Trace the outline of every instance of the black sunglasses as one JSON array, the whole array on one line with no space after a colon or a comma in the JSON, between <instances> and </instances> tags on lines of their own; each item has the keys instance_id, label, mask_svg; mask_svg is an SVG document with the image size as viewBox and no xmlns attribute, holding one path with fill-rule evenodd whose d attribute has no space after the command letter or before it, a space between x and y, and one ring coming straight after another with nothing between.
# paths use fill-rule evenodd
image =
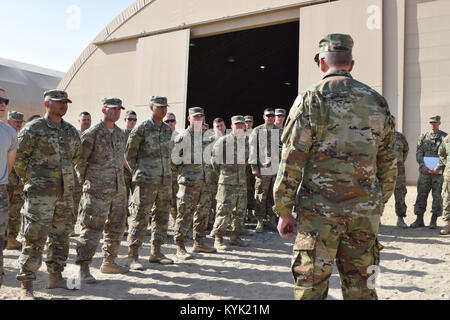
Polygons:
<instances>
[{"instance_id":1,"label":"black sunglasses","mask_svg":"<svg viewBox=\"0 0 450 320\"><path fill-rule=\"evenodd\" d=\"M137 119L135 118L127 118L128 121L135 121L136 123Z\"/></svg>"},{"instance_id":2,"label":"black sunglasses","mask_svg":"<svg viewBox=\"0 0 450 320\"><path fill-rule=\"evenodd\" d=\"M167 120L166 119L165 123L173 123L177 120L171 119Z\"/></svg>"},{"instance_id":3,"label":"black sunglasses","mask_svg":"<svg viewBox=\"0 0 450 320\"><path fill-rule=\"evenodd\" d=\"M265 114L266 117L270 118L274 118L275 116L275 114Z\"/></svg>"},{"instance_id":4,"label":"black sunglasses","mask_svg":"<svg viewBox=\"0 0 450 320\"><path fill-rule=\"evenodd\" d=\"M9 99L7 99L0 97L0 104L4 104L3 103L7 106L9 103Z\"/></svg>"}]
</instances>

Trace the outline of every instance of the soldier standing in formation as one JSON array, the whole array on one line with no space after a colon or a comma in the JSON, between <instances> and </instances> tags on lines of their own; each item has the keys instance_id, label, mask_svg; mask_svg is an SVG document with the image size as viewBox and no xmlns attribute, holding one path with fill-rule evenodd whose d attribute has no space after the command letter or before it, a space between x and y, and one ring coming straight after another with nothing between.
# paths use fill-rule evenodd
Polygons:
<instances>
[{"instance_id":1,"label":"soldier standing in formation","mask_svg":"<svg viewBox=\"0 0 450 320\"><path fill-rule=\"evenodd\" d=\"M18 140L15 130L2 121L0 119L0 287L2 286L3 276L3 251L7 243L8 223L8 193L7 188L9 175L12 171L18 147ZM0 88L0 118L4 117L9 100L4 89Z\"/></svg>"},{"instance_id":2,"label":"soldier standing in formation","mask_svg":"<svg viewBox=\"0 0 450 320\"><path fill-rule=\"evenodd\" d=\"M439 174L440 172L444 172L443 176L444 178L442 194L443 200L443 213L444 211L443 219L447 224L444 229L440 230L441 235L450 235L450 136L446 136L443 140L441 145L439 149L439 153L440 161L438 165L434 170L434 174Z\"/></svg>"},{"instance_id":3,"label":"soldier standing in formation","mask_svg":"<svg viewBox=\"0 0 450 320\"><path fill-rule=\"evenodd\" d=\"M395 207L397 218L397 226L402 228L406 228L408 227L404 221L404 219L406 216L407 207L405 202L405 198L407 193L406 182L406 178L405 163L409 150L409 146L407 141L404 135L400 132L396 132L396 137L395 142L394 151L396 155L398 173L395 188L394 194L395 200Z\"/></svg>"},{"instance_id":4,"label":"soldier standing in formation","mask_svg":"<svg viewBox=\"0 0 450 320\"><path fill-rule=\"evenodd\" d=\"M417 196L414 208L414 212L417 216L416 221L409 227L414 228L424 227L424 214L426 210L428 196L430 191L432 191L433 202L432 203L432 215L429 228L434 230L437 226L437 218L442 215L442 191L443 177L441 173L435 174L431 171L435 168L428 168L425 164L425 157L438 158L438 151L443 139L447 134L439 129L441 117L439 116L430 117L430 131L422 134L419 138L416 153L416 159L419 165L419 177L417 187Z\"/></svg>"},{"instance_id":5,"label":"soldier standing in formation","mask_svg":"<svg viewBox=\"0 0 450 320\"><path fill-rule=\"evenodd\" d=\"M125 227L126 215L126 200L124 174L125 134L115 124L120 118L120 113L123 108L121 99L115 98L105 98L103 102L103 121L84 132L81 138L81 150L80 161L75 167L83 192L80 209L80 215L81 233L77 247L77 255L76 264L80 266L80 272L82 283L96 283L95 279L90 273L89 267L103 233L104 237L103 251L104 257L100 272L108 274L126 273L129 269L118 265L114 261L118 254Z\"/></svg>"},{"instance_id":6,"label":"soldier standing in formation","mask_svg":"<svg viewBox=\"0 0 450 320\"><path fill-rule=\"evenodd\" d=\"M40 268L44 246L48 237L47 268L49 275L48 288L68 288L62 278L62 272L65 266L69 251L69 234L72 227L73 197L75 180L74 165L79 162L80 138L75 127L63 120L71 101L65 91L51 90L44 93L44 103L47 111L45 116L26 125L20 132L18 138L19 146L15 168L18 175L24 183L24 194L25 202L21 212L23 218L22 225L22 232L24 240L22 252L19 258L19 273L16 278L21 282L21 292L24 297L33 298L33 282L36 278L36 272Z\"/></svg>"},{"instance_id":7,"label":"soldier standing in formation","mask_svg":"<svg viewBox=\"0 0 450 320\"><path fill-rule=\"evenodd\" d=\"M127 233L128 227L128 217L130 216L129 209L129 205L128 207L130 195L132 192L132 174L131 170L125 162L124 167L124 175L126 190L126 209L127 213L126 226L125 233ZM125 136L125 144L127 143L129 135L135 127L137 123L137 116L136 112L132 110L128 110L124 120L125 124L125 128L124 132Z\"/></svg>"},{"instance_id":8,"label":"soldier standing in formation","mask_svg":"<svg viewBox=\"0 0 450 320\"><path fill-rule=\"evenodd\" d=\"M286 117L287 111L284 109L278 108L280 109L275 109L275 126L276 126L281 129L281 132L284 128L284 124Z\"/></svg>"},{"instance_id":9,"label":"soldier standing in formation","mask_svg":"<svg viewBox=\"0 0 450 320\"><path fill-rule=\"evenodd\" d=\"M249 245L238 237L244 225L245 214L247 207L246 172L248 156L245 132L245 120L243 116L236 116L231 118L232 124L232 132L229 134L220 138L214 145L212 163L218 177L218 190L216 198L217 203L215 223L212 233L215 237L214 247L219 251L225 251L229 248L224 244L223 237L231 220L231 232L230 245L245 247Z\"/></svg>"},{"instance_id":10,"label":"soldier standing in formation","mask_svg":"<svg viewBox=\"0 0 450 320\"><path fill-rule=\"evenodd\" d=\"M80 137L83 133L85 131L91 127L92 120L89 112L84 111L79 114L78 124L79 122L80 129L78 130L77 131Z\"/></svg>"},{"instance_id":11,"label":"soldier standing in formation","mask_svg":"<svg viewBox=\"0 0 450 320\"><path fill-rule=\"evenodd\" d=\"M255 177L255 192L256 210L255 214L257 221L256 232L261 233L264 227L264 218L267 218L272 229L276 230L277 225L276 216L272 210L273 204L273 187L278 169L279 157L280 139L279 128L274 125L275 119L275 110L272 108L267 108L264 112L263 118L265 123L253 129L249 139L250 151L250 162L252 169L252 173Z\"/></svg>"},{"instance_id":12,"label":"soldier standing in formation","mask_svg":"<svg viewBox=\"0 0 450 320\"><path fill-rule=\"evenodd\" d=\"M17 175L13 167L8 179L8 187L7 187L9 198L9 205L8 210L9 214L8 227L8 240L6 248L8 250L19 250L22 248L22 244L16 239L19 233L21 222L21 218L20 211L24 203L23 194L23 184L21 180ZM24 114L16 111L12 111L8 113L7 122L15 131L17 133L19 133L24 123Z\"/></svg>"},{"instance_id":13,"label":"soldier standing in formation","mask_svg":"<svg viewBox=\"0 0 450 320\"><path fill-rule=\"evenodd\" d=\"M256 210L255 195L255 176L253 175L251 165L247 163L247 170L246 174L247 178L247 216L249 220L254 222L256 218L254 216L254 211ZM248 115L244 117L246 126L246 134L247 144L249 143L249 139L251 135L253 129L254 119L252 115Z\"/></svg>"},{"instance_id":14,"label":"soldier standing in formation","mask_svg":"<svg viewBox=\"0 0 450 320\"><path fill-rule=\"evenodd\" d=\"M165 265L173 264L173 260L164 256L161 251L161 246L166 242L172 193L171 167L172 133L170 127L163 122L168 106L166 97L153 96L150 101L151 119L144 121L132 131L128 139L125 156L128 163L133 173L133 193L130 204L130 217L128 235L129 244L127 265L133 270L143 270L143 265L138 262L139 250L144 240L148 224L151 223L151 249L149 262Z\"/></svg>"},{"instance_id":15,"label":"soldier standing in formation","mask_svg":"<svg viewBox=\"0 0 450 320\"><path fill-rule=\"evenodd\" d=\"M188 115L189 126L184 132L179 134L175 140L174 148L176 153L180 157L181 163L174 163L178 177L179 190L177 194L177 216L174 234L174 239L177 245L177 250L176 257L180 260L187 260L193 257L185 250L185 243L193 221L194 247L192 252L200 252L211 253L217 251L207 246L204 242L208 225L208 220L210 212L210 197L207 189L206 180L206 173L203 156L204 145L203 134L204 110L201 107L189 108L189 117Z\"/></svg>"},{"instance_id":16,"label":"soldier standing in formation","mask_svg":"<svg viewBox=\"0 0 450 320\"><path fill-rule=\"evenodd\" d=\"M297 190L301 185L297 210L298 221L292 269L295 280L295 299L323 299L327 297L329 282L335 258L340 275L344 299L377 299L376 291L367 285L370 274L368 268L379 263L379 246L377 240L380 218L385 204L394 191L396 175L395 156L392 151L395 139L395 123L385 99L371 88L353 79L350 73L354 64L352 57L353 40L349 35L330 34L320 41L320 52L315 59L323 80L314 87L298 97L291 111L283 136L283 156L274 188L275 210L280 216L278 228L281 237L286 238L294 236L295 221L291 213L295 203Z\"/></svg>"},{"instance_id":17,"label":"soldier standing in formation","mask_svg":"<svg viewBox=\"0 0 450 320\"><path fill-rule=\"evenodd\" d=\"M171 205L170 214L172 218L173 224L175 226L177 215L177 197L178 189L177 174L172 167L172 177L171 175L172 183L172 194ZM176 130L176 117L174 113L167 113L167 114L164 119L164 123L165 123L169 126L172 131L172 141L174 142L177 136L178 136L178 132Z\"/></svg>"}]
</instances>

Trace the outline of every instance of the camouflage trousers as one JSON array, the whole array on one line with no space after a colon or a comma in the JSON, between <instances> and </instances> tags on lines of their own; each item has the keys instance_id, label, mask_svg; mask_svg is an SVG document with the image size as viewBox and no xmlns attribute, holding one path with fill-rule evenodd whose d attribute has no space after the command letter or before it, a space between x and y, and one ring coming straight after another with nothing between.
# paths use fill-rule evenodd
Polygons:
<instances>
[{"instance_id":1,"label":"camouflage trousers","mask_svg":"<svg viewBox=\"0 0 450 320\"><path fill-rule=\"evenodd\" d=\"M250 210L256 210L255 195L255 176L252 174L251 167L247 170L247 209Z\"/></svg>"},{"instance_id":2,"label":"camouflage trousers","mask_svg":"<svg viewBox=\"0 0 450 320\"><path fill-rule=\"evenodd\" d=\"M273 193L273 186L276 179L276 175L266 176L261 175L261 176L255 178L255 203L256 207L255 214L256 217L261 217L263 218L267 216L269 217L275 214L272 209L274 204Z\"/></svg>"},{"instance_id":3,"label":"camouflage trousers","mask_svg":"<svg viewBox=\"0 0 450 320\"><path fill-rule=\"evenodd\" d=\"M3 251L6 246L7 240L8 218L8 194L6 185L0 185L0 288L3 280Z\"/></svg>"},{"instance_id":4,"label":"camouflage trousers","mask_svg":"<svg viewBox=\"0 0 450 320\"><path fill-rule=\"evenodd\" d=\"M214 224L216 216L216 212L217 204L216 197L218 188L218 184L216 180L215 183L207 186L208 192L210 199L210 212L208 222L209 226L211 226Z\"/></svg>"},{"instance_id":5,"label":"camouflage trousers","mask_svg":"<svg viewBox=\"0 0 450 320\"><path fill-rule=\"evenodd\" d=\"M396 215L399 217L406 217L407 206L405 202L405 198L407 193L406 182L406 176L402 175L397 177L394 193L395 201L395 205Z\"/></svg>"},{"instance_id":6,"label":"camouflage trousers","mask_svg":"<svg viewBox=\"0 0 450 320\"><path fill-rule=\"evenodd\" d=\"M77 255L76 264L80 264L84 262L90 263L95 253L103 233L104 235L104 242L102 250L105 258L107 257L116 258L119 251L122 238L124 233L126 220L126 198L125 189L121 192L107 193L94 193L84 192L80 204L80 216L81 232L77 247Z\"/></svg>"},{"instance_id":7,"label":"camouflage trousers","mask_svg":"<svg viewBox=\"0 0 450 320\"><path fill-rule=\"evenodd\" d=\"M82 194L82 185L81 187L77 179L75 179L74 189L73 196L73 202L74 202L73 206L73 210L72 221L74 227L77 222L79 210L79 205L81 200Z\"/></svg>"},{"instance_id":8,"label":"camouflage trousers","mask_svg":"<svg viewBox=\"0 0 450 320\"><path fill-rule=\"evenodd\" d=\"M169 215L171 200L171 185L155 185L140 183L133 185L133 194L130 203L130 215L128 235L128 241L129 247L140 247L144 240L148 224L150 223L151 227L151 245L161 245L165 243L167 238Z\"/></svg>"},{"instance_id":9,"label":"camouflage trousers","mask_svg":"<svg viewBox=\"0 0 450 320\"><path fill-rule=\"evenodd\" d=\"M179 188L178 182L177 179L177 174L174 172L172 172L172 183L171 188L172 186L172 191L171 206L170 213L174 222L176 222L177 216L177 196Z\"/></svg>"},{"instance_id":10,"label":"camouflage trousers","mask_svg":"<svg viewBox=\"0 0 450 320\"><path fill-rule=\"evenodd\" d=\"M8 238L16 239L19 233L20 228L21 224L21 216L20 211L24 203L23 194L23 184L18 186L8 186L7 188L9 196L9 200L8 215L9 218L8 223Z\"/></svg>"},{"instance_id":11,"label":"camouflage trousers","mask_svg":"<svg viewBox=\"0 0 450 320\"><path fill-rule=\"evenodd\" d=\"M443 186L442 194L443 202L443 220L446 221L450 221L450 181L444 181Z\"/></svg>"},{"instance_id":12,"label":"camouflage trousers","mask_svg":"<svg viewBox=\"0 0 450 320\"><path fill-rule=\"evenodd\" d=\"M46 264L48 272L52 273L57 272L63 272L69 252L69 234L72 228L73 195L64 195L58 196L27 194L25 191L24 196L25 200L24 205L21 211L22 218L21 233L25 239L23 245L22 252L18 259L19 265L19 272L16 277L18 281L29 280L35 280L37 271L41 266L44 247L48 237L48 248Z\"/></svg>"},{"instance_id":13,"label":"camouflage trousers","mask_svg":"<svg viewBox=\"0 0 450 320\"><path fill-rule=\"evenodd\" d=\"M247 191L245 185L227 185L219 184L216 199L217 200L216 217L214 224L214 234L224 235L231 222L231 232L238 232L243 229L244 225L245 215L247 207Z\"/></svg>"},{"instance_id":14,"label":"camouflage trousers","mask_svg":"<svg viewBox=\"0 0 450 320\"><path fill-rule=\"evenodd\" d=\"M210 211L210 206L211 206L209 193L205 184L201 184L197 185L179 185L179 189L177 195L177 207L178 211L174 233L174 241L185 243L189 231L193 222L193 234L195 240L202 240L206 235L206 231L208 226L208 222Z\"/></svg>"},{"instance_id":15,"label":"camouflage trousers","mask_svg":"<svg viewBox=\"0 0 450 320\"><path fill-rule=\"evenodd\" d=\"M132 176L128 171L127 169L124 169L124 177L126 189L126 209L127 217L131 216L130 215L129 209L130 199L130 193L131 195L133 191L132 188Z\"/></svg>"},{"instance_id":16,"label":"camouflage trousers","mask_svg":"<svg viewBox=\"0 0 450 320\"><path fill-rule=\"evenodd\" d=\"M299 214L298 231L294 246L294 254L291 267L295 282L295 298L299 300L326 299L328 293L329 281L332 272L335 258L341 280L342 292L344 299L377 299L376 290L369 288L368 282L372 272L369 267L378 265L380 260L379 252L382 248L377 239L380 216L359 216L335 218L325 217L314 214Z\"/></svg>"},{"instance_id":17,"label":"camouflage trousers","mask_svg":"<svg viewBox=\"0 0 450 320\"><path fill-rule=\"evenodd\" d=\"M442 193L443 175L436 176L430 175L425 175L420 173L418 182L417 187L417 196L414 208L414 213L417 215L421 215L425 213L427 205L427 200L430 190L432 191L432 198L433 198L431 211L433 215L440 216L442 215Z\"/></svg>"}]
</instances>

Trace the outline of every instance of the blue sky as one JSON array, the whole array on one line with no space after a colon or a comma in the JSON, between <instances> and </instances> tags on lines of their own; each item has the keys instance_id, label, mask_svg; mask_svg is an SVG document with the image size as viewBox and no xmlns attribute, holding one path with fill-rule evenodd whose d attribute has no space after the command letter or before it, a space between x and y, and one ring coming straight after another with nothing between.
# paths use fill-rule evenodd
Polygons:
<instances>
[{"instance_id":1,"label":"blue sky","mask_svg":"<svg viewBox=\"0 0 450 320\"><path fill-rule=\"evenodd\" d=\"M1 43L0 48L0 57L18 61L56 70L66 72L81 53L106 25L125 9L135 1L133 0L21 0L0 0L0 5L2 14L0 32Z\"/></svg>"}]
</instances>

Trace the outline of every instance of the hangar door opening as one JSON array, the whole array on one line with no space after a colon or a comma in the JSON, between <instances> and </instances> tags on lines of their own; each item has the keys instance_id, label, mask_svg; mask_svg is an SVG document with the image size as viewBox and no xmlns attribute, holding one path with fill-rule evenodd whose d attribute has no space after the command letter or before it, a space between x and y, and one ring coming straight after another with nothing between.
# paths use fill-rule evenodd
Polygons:
<instances>
[{"instance_id":1,"label":"hangar door opening","mask_svg":"<svg viewBox=\"0 0 450 320\"><path fill-rule=\"evenodd\" d=\"M215 118L220 117L224 118L227 128L230 128L231 117L235 115L253 115L255 120L255 126L263 123L262 115L265 108L272 107L283 108L289 110L298 93L299 47L299 22L283 24L195 39L190 40L187 109L196 106L205 107L206 121L211 127Z\"/></svg>"}]
</instances>

